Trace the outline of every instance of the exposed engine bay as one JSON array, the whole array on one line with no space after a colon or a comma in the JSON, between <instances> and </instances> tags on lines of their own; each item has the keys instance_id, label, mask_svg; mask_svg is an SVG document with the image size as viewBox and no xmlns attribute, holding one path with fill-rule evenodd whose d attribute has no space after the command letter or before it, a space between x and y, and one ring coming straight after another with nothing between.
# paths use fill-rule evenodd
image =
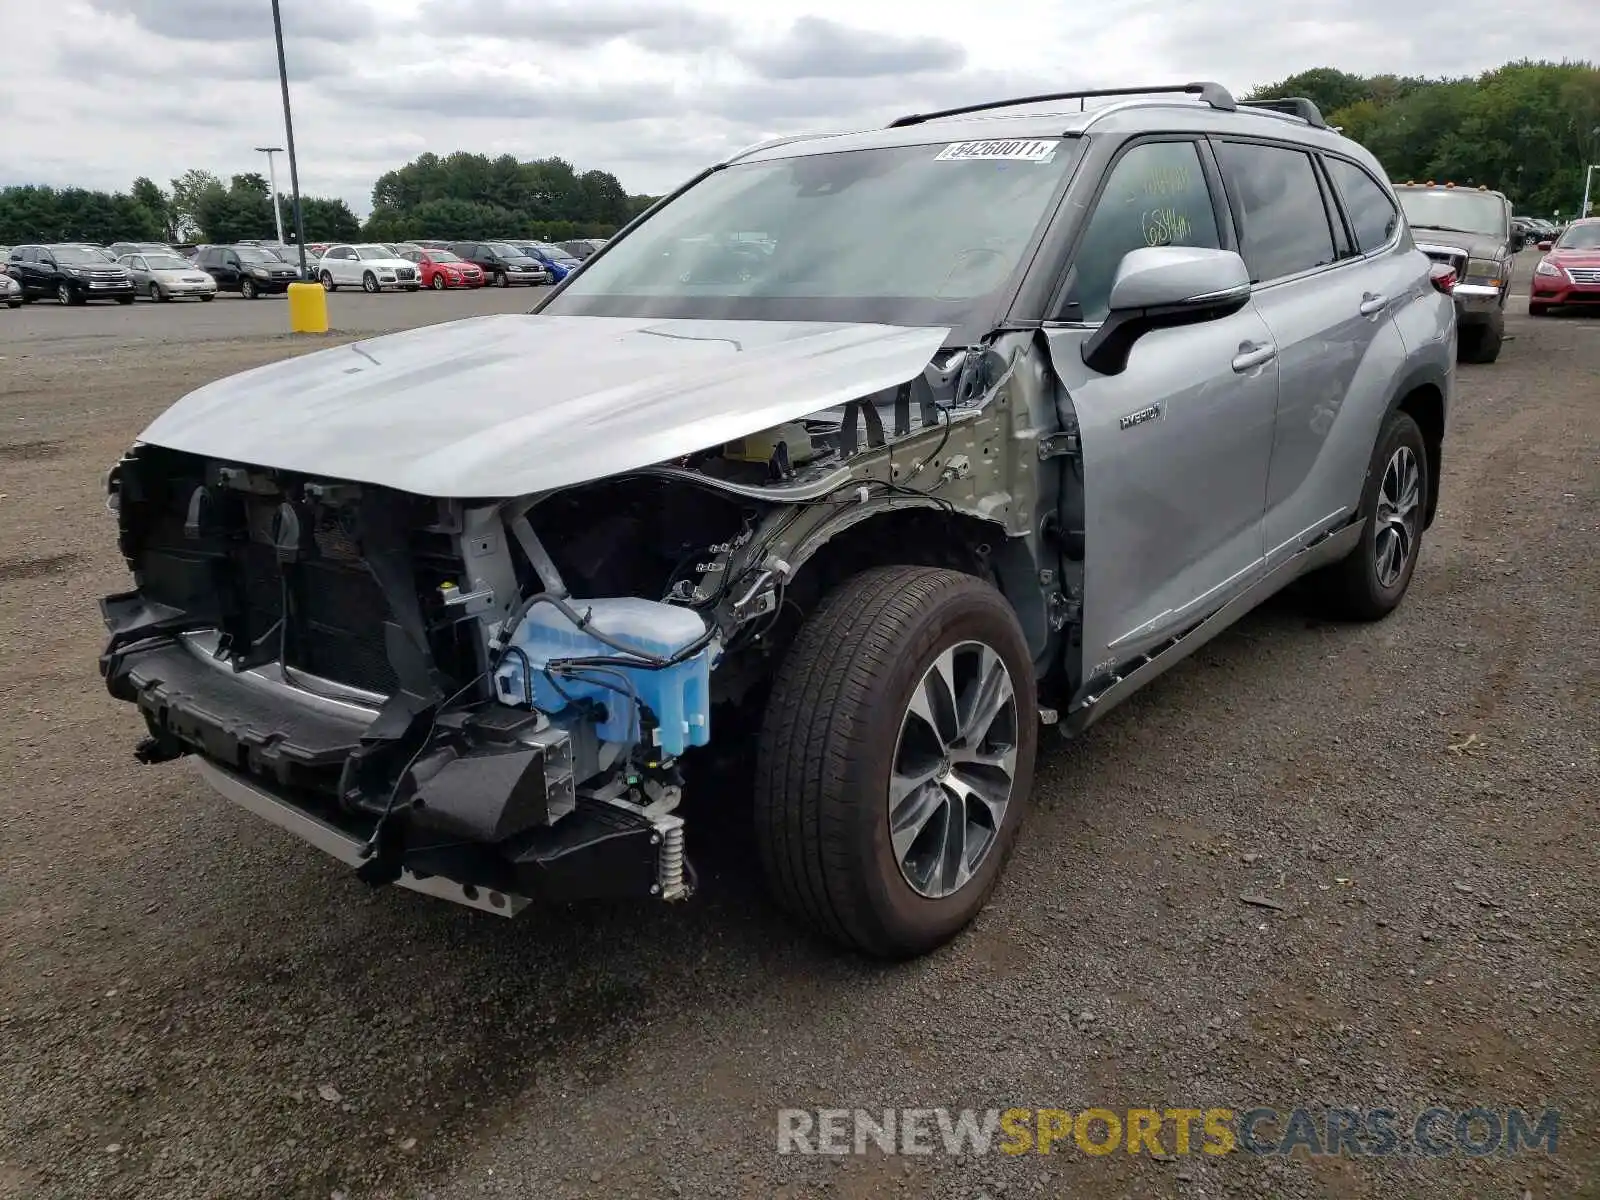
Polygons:
<instances>
[{"instance_id":1,"label":"exposed engine bay","mask_svg":"<svg viewBox=\"0 0 1600 1200\"><path fill-rule=\"evenodd\" d=\"M110 692L139 706L149 732L138 754L151 763L193 754L213 786L344 858L372 885L399 882L493 911L514 912L530 897L685 896L694 886L679 815L683 755L712 741L717 710L736 703L770 667L771 642L799 564L849 525L896 508L981 512L985 499L972 467L1007 436L1003 418L985 403L1005 382L1008 364L990 351L947 352L911 381L883 393L641 470L517 499L432 499L370 484L326 479L140 444L112 470L107 487L136 589L101 602L111 637L101 661Z\"/></svg>"}]
</instances>

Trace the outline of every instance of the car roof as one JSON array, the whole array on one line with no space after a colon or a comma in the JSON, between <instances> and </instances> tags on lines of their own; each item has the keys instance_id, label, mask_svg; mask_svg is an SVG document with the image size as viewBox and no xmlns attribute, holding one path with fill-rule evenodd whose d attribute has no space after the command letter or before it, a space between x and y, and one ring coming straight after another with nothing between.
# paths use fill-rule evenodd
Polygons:
<instances>
[{"instance_id":1,"label":"car roof","mask_svg":"<svg viewBox=\"0 0 1600 1200\"><path fill-rule=\"evenodd\" d=\"M1236 134L1286 140L1355 157L1376 167L1376 161L1363 147L1331 128L1314 126L1305 118L1266 108L1221 109L1202 99L1173 95L1084 101L1084 111L1078 111L1078 101L1045 102L978 113L931 117L909 124L851 131L802 134L759 143L731 157L727 162L753 162L840 151L976 141L1076 137L1103 133L1125 135L1149 132Z\"/></svg>"}]
</instances>

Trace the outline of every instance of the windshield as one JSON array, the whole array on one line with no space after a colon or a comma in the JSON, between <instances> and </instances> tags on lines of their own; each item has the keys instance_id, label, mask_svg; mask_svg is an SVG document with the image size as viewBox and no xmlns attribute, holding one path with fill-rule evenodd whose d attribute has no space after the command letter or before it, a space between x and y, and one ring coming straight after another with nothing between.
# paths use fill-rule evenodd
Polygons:
<instances>
[{"instance_id":1,"label":"windshield","mask_svg":"<svg viewBox=\"0 0 1600 1200\"><path fill-rule=\"evenodd\" d=\"M434 264L447 263L457 263L463 261L460 257L447 250L429 250L423 252Z\"/></svg>"},{"instance_id":2,"label":"windshield","mask_svg":"<svg viewBox=\"0 0 1600 1200\"><path fill-rule=\"evenodd\" d=\"M282 262L276 255L259 248L246 246L240 246L235 248L237 254L242 262L265 263Z\"/></svg>"},{"instance_id":3,"label":"windshield","mask_svg":"<svg viewBox=\"0 0 1600 1200\"><path fill-rule=\"evenodd\" d=\"M526 257L520 250L506 243L490 243L487 248L492 255L502 258L519 258Z\"/></svg>"},{"instance_id":4,"label":"windshield","mask_svg":"<svg viewBox=\"0 0 1600 1200\"><path fill-rule=\"evenodd\" d=\"M1585 250L1590 249L1600 249L1600 222L1571 226L1554 244L1555 249L1573 249Z\"/></svg>"},{"instance_id":5,"label":"windshield","mask_svg":"<svg viewBox=\"0 0 1600 1200\"><path fill-rule=\"evenodd\" d=\"M1013 277L1075 156L1073 145L1054 140L921 145L829 153L733 166L708 176L578 273L544 311L601 315L703 318L862 320L911 325L956 325L969 318Z\"/></svg>"},{"instance_id":6,"label":"windshield","mask_svg":"<svg viewBox=\"0 0 1600 1200\"><path fill-rule=\"evenodd\" d=\"M110 256L98 250L85 247L74 247L69 246L53 248L52 253L57 263L63 265L101 265L115 261Z\"/></svg>"},{"instance_id":7,"label":"windshield","mask_svg":"<svg viewBox=\"0 0 1600 1200\"><path fill-rule=\"evenodd\" d=\"M145 256L144 260L150 270L188 270L192 268L192 264L175 255L167 254L150 254Z\"/></svg>"},{"instance_id":8,"label":"windshield","mask_svg":"<svg viewBox=\"0 0 1600 1200\"><path fill-rule=\"evenodd\" d=\"M380 245L363 245L355 247L358 257L363 260L374 260L389 259L395 257L389 249Z\"/></svg>"},{"instance_id":9,"label":"windshield","mask_svg":"<svg viewBox=\"0 0 1600 1200\"><path fill-rule=\"evenodd\" d=\"M1466 233L1498 238L1504 234L1506 222L1505 205L1496 195L1472 191L1418 190L1400 189L1397 193L1408 221L1412 226Z\"/></svg>"}]
</instances>

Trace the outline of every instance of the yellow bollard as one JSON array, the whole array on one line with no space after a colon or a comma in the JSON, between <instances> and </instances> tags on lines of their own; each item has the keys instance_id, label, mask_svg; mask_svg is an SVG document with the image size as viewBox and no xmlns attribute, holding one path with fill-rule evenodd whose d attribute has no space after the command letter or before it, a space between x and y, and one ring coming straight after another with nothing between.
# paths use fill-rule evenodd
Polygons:
<instances>
[{"instance_id":1,"label":"yellow bollard","mask_svg":"<svg viewBox=\"0 0 1600 1200\"><path fill-rule=\"evenodd\" d=\"M329 329L327 298L325 290L319 283L297 282L289 284L287 291L287 301L291 333L326 333Z\"/></svg>"}]
</instances>

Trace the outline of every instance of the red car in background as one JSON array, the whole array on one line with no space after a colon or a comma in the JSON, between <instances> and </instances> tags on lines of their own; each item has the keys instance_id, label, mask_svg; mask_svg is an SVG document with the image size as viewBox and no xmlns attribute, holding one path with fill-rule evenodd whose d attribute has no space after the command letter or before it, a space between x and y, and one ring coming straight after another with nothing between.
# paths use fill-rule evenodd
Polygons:
<instances>
[{"instance_id":1,"label":"red car in background","mask_svg":"<svg viewBox=\"0 0 1600 1200\"><path fill-rule=\"evenodd\" d=\"M445 249L425 248L406 252L405 256L418 265L422 287L438 290L463 287L473 288L483 286L486 279L481 268Z\"/></svg>"},{"instance_id":2,"label":"red car in background","mask_svg":"<svg viewBox=\"0 0 1600 1200\"><path fill-rule=\"evenodd\" d=\"M1530 290L1530 316L1545 316L1555 307L1567 305L1600 306L1600 217L1574 221L1554 242L1539 242L1539 249L1546 252L1533 272Z\"/></svg>"}]
</instances>

